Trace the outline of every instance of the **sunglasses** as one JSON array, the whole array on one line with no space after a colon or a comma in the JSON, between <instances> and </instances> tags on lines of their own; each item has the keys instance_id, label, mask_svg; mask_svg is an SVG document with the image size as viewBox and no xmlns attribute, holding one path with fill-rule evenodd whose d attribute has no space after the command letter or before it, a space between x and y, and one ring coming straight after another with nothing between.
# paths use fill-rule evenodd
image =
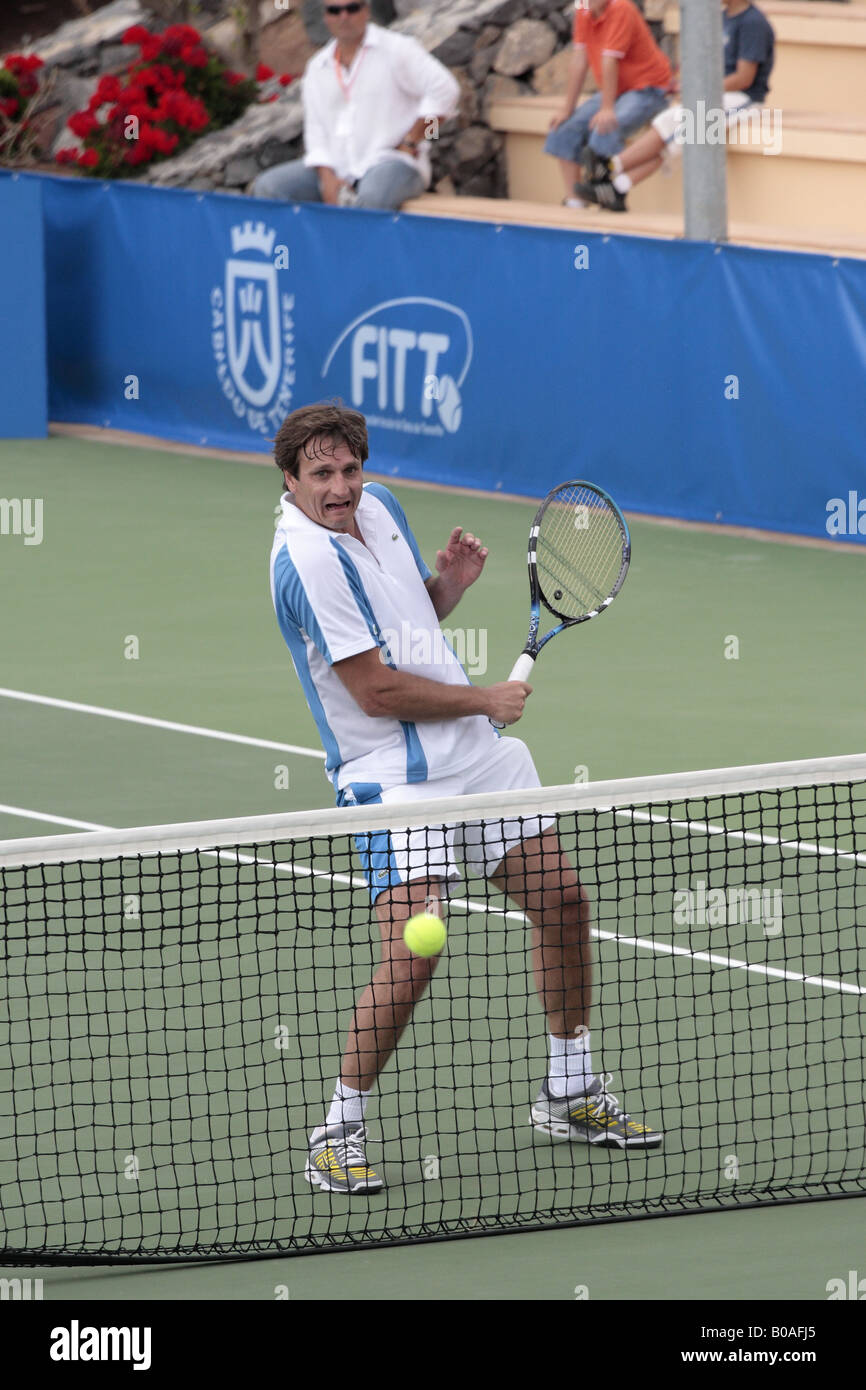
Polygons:
<instances>
[{"instance_id":1,"label":"sunglasses","mask_svg":"<svg viewBox=\"0 0 866 1390\"><path fill-rule=\"evenodd\" d=\"M326 14L330 16L337 17L342 14L356 14L366 7L366 3L358 3L358 0L352 0L352 3L348 3L344 5L325 5L324 9Z\"/></svg>"}]
</instances>

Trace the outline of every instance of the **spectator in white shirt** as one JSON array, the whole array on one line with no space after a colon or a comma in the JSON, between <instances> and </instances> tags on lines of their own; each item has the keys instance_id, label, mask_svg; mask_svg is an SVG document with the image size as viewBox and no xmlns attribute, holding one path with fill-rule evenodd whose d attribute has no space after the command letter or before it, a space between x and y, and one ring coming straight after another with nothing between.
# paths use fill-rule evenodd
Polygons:
<instances>
[{"instance_id":1,"label":"spectator in white shirt","mask_svg":"<svg viewBox=\"0 0 866 1390\"><path fill-rule=\"evenodd\" d=\"M303 82L305 157L268 169L257 177L251 190L254 196L297 202L314 201L394 210L429 186L432 171L426 137L455 112L460 91L455 78L414 39L369 23L369 5L355 0L327 0L323 9L333 40L309 60Z\"/></svg>"}]
</instances>

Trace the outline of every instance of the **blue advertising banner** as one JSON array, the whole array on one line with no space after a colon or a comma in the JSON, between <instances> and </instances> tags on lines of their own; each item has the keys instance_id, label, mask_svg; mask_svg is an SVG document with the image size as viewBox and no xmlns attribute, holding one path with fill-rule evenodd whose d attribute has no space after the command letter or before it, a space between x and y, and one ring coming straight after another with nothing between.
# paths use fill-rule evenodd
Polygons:
<instances>
[{"instance_id":1,"label":"blue advertising banner","mask_svg":"<svg viewBox=\"0 0 866 1390\"><path fill-rule=\"evenodd\" d=\"M286 413L304 403L337 396L366 413L370 428L372 471L536 497L569 476L596 480L634 511L866 542L866 391L866 262L820 256L311 206L300 207L240 197L50 177L41 180L45 208L51 418L111 426L196 444L265 451Z\"/></svg>"},{"instance_id":2,"label":"blue advertising banner","mask_svg":"<svg viewBox=\"0 0 866 1390\"><path fill-rule=\"evenodd\" d=\"M47 385L45 299L45 272L43 258L42 184L38 179L9 175L0 180L0 438L44 437L47 433Z\"/></svg>"}]
</instances>

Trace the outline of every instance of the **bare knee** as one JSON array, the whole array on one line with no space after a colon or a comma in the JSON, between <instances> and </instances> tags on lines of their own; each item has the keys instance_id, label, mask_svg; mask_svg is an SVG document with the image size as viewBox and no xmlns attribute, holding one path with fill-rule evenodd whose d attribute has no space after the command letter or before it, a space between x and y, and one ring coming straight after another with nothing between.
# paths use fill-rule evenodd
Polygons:
<instances>
[{"instance_id":1,"label":"bare knee","mask_svg":"<svg viewBox=\"0 0 866 1390\"><path fill-rule=\"evenodd\" d=\"M374 984L388 988L400 997L421 998L430 984L439 962L440 956L424 957L414 956L408 953L403 942L395 943L395 949L390 953L386 947L383 953L383 958L374 978Z\"/></svg>"},{"instance_id":2,"label":"bare knee","mask_svg":"<svg viewBox=\"0 0 866 1390\"><path fill-rule=\"evenodd\" d=\"M539 924L550 936L559 932L570 940L587 940L589 936L589 928L591 917L591 906L587 892L579 882L565 883L556 889L545 892L542 919Z\"/></svg>"}]
</instances>

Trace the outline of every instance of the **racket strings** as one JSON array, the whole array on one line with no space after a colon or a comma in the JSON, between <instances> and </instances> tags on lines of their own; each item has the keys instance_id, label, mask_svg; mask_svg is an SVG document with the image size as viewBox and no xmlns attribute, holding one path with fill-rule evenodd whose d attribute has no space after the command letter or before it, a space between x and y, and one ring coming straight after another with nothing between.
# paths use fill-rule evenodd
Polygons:
<instances>
[{"instance_id":1,"label":"racket strings","mask_svg":"<svg viewBox=\"0 0 866 1390\"><path fill-rule=\"evenodd\" d=\"M540 589L547 605L564 617L580 617L596 608L613 592L623 564L623 536L617 516L612 507L595 492L585 488L568 487L555 494L543 512L536 544L536 562Z\"/></svg>"}]
</instances>

